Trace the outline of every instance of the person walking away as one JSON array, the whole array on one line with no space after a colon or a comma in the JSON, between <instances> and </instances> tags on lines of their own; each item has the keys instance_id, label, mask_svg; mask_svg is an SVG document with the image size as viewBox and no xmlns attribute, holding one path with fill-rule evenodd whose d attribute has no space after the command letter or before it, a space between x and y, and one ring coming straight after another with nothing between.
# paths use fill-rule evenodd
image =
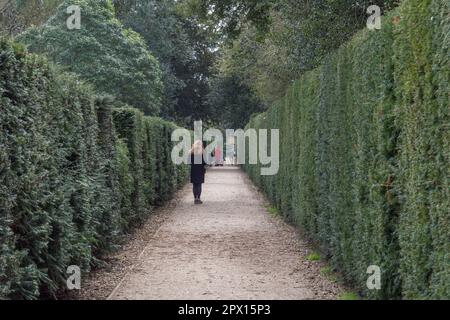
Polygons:
<instances>
[{"instance_id":1,"label":"person walking away","mask_svg":"<svg viewBox=\"0 0 450 320\"><path fill-rule=\"evenodd\" d=\"M205 182L206 165L205 158L204 150L202 141L196 141L193 146L191 152L191 182L193 185L194 202L196 205L204 203L201 200L202 186Z\"/></svg>"}]
</instances>

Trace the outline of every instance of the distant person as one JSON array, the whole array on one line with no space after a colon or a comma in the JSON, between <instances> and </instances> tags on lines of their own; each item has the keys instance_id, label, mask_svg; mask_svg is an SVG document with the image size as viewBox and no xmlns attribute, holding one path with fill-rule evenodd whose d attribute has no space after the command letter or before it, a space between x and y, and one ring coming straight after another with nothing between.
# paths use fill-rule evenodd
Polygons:
<instances>
[{"instance_id":1,"label":"distant person","mask_svg":"<svg viewBox=\"0 0 450 320\"><path fill-rule=\"evenodd\" d=\"M195 200L194 202L196 205L204 203L201 200L202 186L205 182L206 164L203 144L200 140L195 142L191 150L191 182L193 185L193 192Z\"/></svg>"},{"instance_id":2,"label":"distant person","mask_svg":"<svg viewBox=\"0 0 450 320\"><path fill-rule=\"evenodd\" d=\"M223 155L222 151L220 147L216 147L214 152L215 158L216 166L223 166L224 164Z\"/></svg>"},{"instance_id":3,"label":"distant person","mask_svg":"<svg viewBox=\"0 0 450 320\"><path fill-rule=\"evenodd\" d=\"M237 158L235 150L231 150L230 153L230 161L232 166L236 166L237 164Z\"/></svg>"}]
</instances>

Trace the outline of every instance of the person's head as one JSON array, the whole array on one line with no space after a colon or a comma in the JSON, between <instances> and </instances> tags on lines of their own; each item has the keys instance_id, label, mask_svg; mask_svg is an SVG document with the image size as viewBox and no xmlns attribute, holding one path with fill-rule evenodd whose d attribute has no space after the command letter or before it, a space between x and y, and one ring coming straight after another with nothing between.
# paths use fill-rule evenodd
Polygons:
<instances>
[{"instance_id":1,"label":"person's head","mask_svg":"<svg viewBox=\"0 0 450 320\"><path fill-rule=\"evenodd\" d=\"M194 142L191 152L195 154L199 155L203 153L203 144L201 140L198 140Z\"/></svg>"}]
</instances>

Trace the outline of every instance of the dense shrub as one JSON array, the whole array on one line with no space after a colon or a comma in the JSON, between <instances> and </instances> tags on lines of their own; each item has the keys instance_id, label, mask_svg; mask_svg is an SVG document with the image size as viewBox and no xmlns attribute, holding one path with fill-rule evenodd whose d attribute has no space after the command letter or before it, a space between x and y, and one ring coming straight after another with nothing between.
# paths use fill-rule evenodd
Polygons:
<instances>
[{"instance_id":1,"label":"dense shrub","mask_svg":"<svg viewBox=\"0 0 450 320\"><path fill-rule=\"evenodd\" d=\"M265 113L252 118L247 128L280 128L280 174L270 177L262 177L258 166L244 166L254 181L285 214L293 220L323 247L335 269L339 270L347 282L360 289L362 294L371 298L441 299L450 297L450 277L449 166L450 160L449 135L449 48L448 35L450 24L448 2L428 0L406 1L396 10L383 18L383 28L379 31L362 31L351 41L325 59L321 67L306 74L292 86L283 99ZM367 267L378 264L382 271L382 290L368 290L366 284L368 276Z\"/></svg>"},{"instance_id":2,"label":"dense shrub","mask_svg":"<svg viewBox=\"0 0 450 320\"><path fill-rule=\"evenodd\" d=\"M114 100L109 97L97 97L91 87L75 77L56 70L41 57L29 54L19 45L1 39L0 44L0 286L0 298L21 298L30 299L54 296L65 288L66 270L69 265L78 265L85 273L97 264L102 255L115 247L119 236L136 223L143 221L150 212L156 198L169 199L176 189L172 180L186 181L186 167L175 168L170 159L170 132L175 126L162 120L144 117L141 112L131 108L113 110ZM161 164L160 174L170 178L159 182L157 187L154 167ZM158 153L151 151L162 145L166 148ZM159 190L165 191L164 195L156 194Z\"/></svg>"}]
</instances>

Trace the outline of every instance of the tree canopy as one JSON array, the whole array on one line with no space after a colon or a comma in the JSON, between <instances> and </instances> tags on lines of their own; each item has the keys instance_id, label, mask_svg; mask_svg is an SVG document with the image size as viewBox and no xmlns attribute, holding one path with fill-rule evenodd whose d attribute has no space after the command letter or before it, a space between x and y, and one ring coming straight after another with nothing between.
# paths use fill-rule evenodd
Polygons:
<instances>
[{"instance_id":1,"label":"tree canopy","mask_svg":"<svg viewBox=\"0 0 450 320\"><path fill-rule=\"evenodd\" d=\"M304 73L317 67L326 56L347 41L364 26L368 16L366 11L369 5L378 5L384 11L396 5L399 0L377 0L371 1L347 0L180 0L104 0L98 1L78 0L69 4L82 3L83 7L83 29L78 31L66 30L64 22L67 17L64 5L54 17L43 26L29 30L24 37L31 50L46 53L57 62L65 64L69 70L78 73L96 85L99 90L115 95L122 101L136 106L150 114L157 114L159 107L161 117L189 126L193 120L202 120L222 125L236 122L237 117L246 124L252 111L260 111L284 95L287 88ZM42 14L34 17L31 5L29 1L17 1L16 6L27 25L42 22L62 0L52 0L39 10ZM232 94L218 95L226 93L242 93L243 87L250 105L233 112L226 111L237 100Z\"/></svg>"},{"instance_id":2,"label":"tree canopy","mask_svg":"<svg viewBox=\"0 0 450 320\"><path fill-rule=\"evenodd\" d=\"M149 50L154 54L161 63L165 88L163 103L162 116L168 119L177 121L182 124L190 125L193 120L210 120L213 112L207 103L206 97L209 91L209 80L212 74L212 69L215 59L215 53L213 49L216 44L214 32L195 17L184 12L180 3L172 0L136 0L134 1L115 1L117 15L126 26L137 32L144 38Z\"/></svg>"},{"instance_id":3,"label":"tree canopy","mask_svg":"<svg viewBox=\"0 0 450 320\"><path fill-rule=\"evenodd\" d=\"M46 22L49 17L54 14L57 7L64 1L62 0L29 1L27 0L2 0L0 3L0 35L5 35L14 36L22 32L32 25L40 25Z\"/></svg>"},{"instance_id":4,"label":"tree canopy","mask_svg":"<svg viewBox=\"0 0 450 320\"><path fill-rule=\"evenodd\" d=\"M150 115L159 115L163 90L162 73L159 62L148 50L145 42L139 34L127 28L116 18L113 3L109 0L74 0L64 2L53 17L41 27L32 27L18 38L27 44L30 51L45 54L58 64L64 66L65 70L79 74L95 86L98 91L116 96L121 101L136 107ZM66 11L68 5L79 5L82 13L82 21L80 30L69 30L66 25L66 21L69 16Z\"/></svg>"},{"instance_id":5,"label":"tree canopy","mask_svg":"<svg viewBox=\"0 0 450 320\"><path fill-rule=\"evenodd\" d=\"M245 84L237 75L230 75L213 78L211 87L211 91L208 96L208 101L211 106L214 106L215 113L213 118L225 128L236 129L244 128L250 118L253 114L263 112L265 108L262 102L253 91L250 86Z\"/></svg>"},{"instance_id":6,"label":"tree canopy","mask_svg":"<svg viewBox=\"0 0 450 320\"><path fill-rule=\"evenodd\" d=\"M206 0L191 0L191 8L198 10L204 19L215 21L225 33L224 40L221 50L221 58L218 64L221 74L237 75L247 84L252 87L259 97L268 104L272 103L282 97L290 84L304 73L317 67L326 56L347 41L360 29L364 27L368 17L366 10L372 4L379 5L382 10L388 9L396 4L398 0L380 0L372 1L342 0L335 1L323 0L267 0L256 3L251 0L230 0L226 1Z\"/></svg>"}]
</instances>

